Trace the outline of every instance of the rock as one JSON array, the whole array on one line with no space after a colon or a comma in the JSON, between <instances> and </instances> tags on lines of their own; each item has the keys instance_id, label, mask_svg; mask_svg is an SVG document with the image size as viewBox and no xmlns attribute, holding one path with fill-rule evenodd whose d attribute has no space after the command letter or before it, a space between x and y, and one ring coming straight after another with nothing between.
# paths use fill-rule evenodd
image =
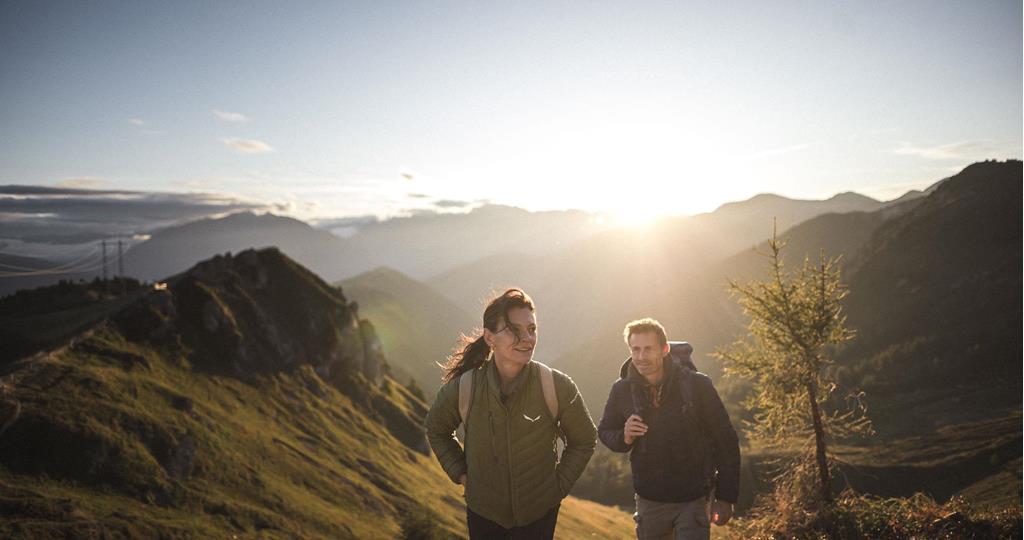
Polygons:
<instances>
[{"instance_id":1,"label":"rock","mask_svg":"<svg viewBox=\"0 0 1024 540\"><path fill-rule=\"evenodd\" d=\"M202 322L203 326L208 332L215 333L225 326L229 323L228 317L221 305L213 299L208 299L203 307L202 314Z\"/></svg>"}]
</instances>

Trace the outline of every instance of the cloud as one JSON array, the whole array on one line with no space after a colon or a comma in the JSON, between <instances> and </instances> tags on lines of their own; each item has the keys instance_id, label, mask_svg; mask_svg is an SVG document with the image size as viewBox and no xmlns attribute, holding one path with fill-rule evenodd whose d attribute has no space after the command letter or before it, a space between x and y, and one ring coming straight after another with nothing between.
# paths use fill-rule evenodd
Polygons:
<instances>
[{"instance_id":1,"label":"cloud","mask_svg":"<svg viewBox=\"0 0 1024 540\"><path fill-rule=\"evenodd\" d=\"M464 208L470 206L472 203L468 201L454 200L438 200L433 203L435 207L442 208Z\"/></svg>"},{"instance_id":2,"label":"cloud","mask_svg":"<svg viewBox=\"0 0 1024 540\"><path fill-rule=\"evenodd\" d=\"M252 119L241 113L216 110L212 110L213 115L222 120L234 123L242 123L251 122Z\"/></svg>"},{"instance_id":3,"label":"cloud","mask_svg":"<svg viewBox=\"0 0 1024 540\"><path fill-rule=\"evenodd\" d=\"M269 152L274 150L271 146L264 142L257 140L228 138L223 140L224 143L233 149L239 152L248 154Z\"/></svg>"},{"instance_id":4,"label":"cloud","mask_svg":"<svg viewBox=\"0 0 1024 540\"><path fill-rule=\"evenodd\" d=\"M1011 145L986 139L978 140L963 141L933 146L915 146L905 142L899 147L893 150L893 154L911 156L934 160L980 160L984 159L1012 157L1013 150L1010 150Z\"/></svg>"},{"instance_id":5,"label":"cloud","mask_svg":"<svg viewBox=\"0 0 1024 540\"><path fill-rule=\"evenodd\" d=\"M102 180L97 178L85 177L80 178L74 178L63 180L57 183L57 187L72 188L81 188L85 189L92 188L96 188L106 183Z\"/></svg>"},{"instance_id":6,"label":"cloud","mask_svg":"<svg viewBox=\"0 0 1024 540\"><path fill-rule=\"evenodd\" d=\"M411 199L425 199L430 198L430 195L425 194L421 193L408 193L406 196Z\"/></svg>"},{"instance_id":7,"label":"cloud","mask_svg":"<svg viewBox=\"0 0 1024 540\"><path fill-rule=\"evenodd\" d=\"M139 126L145 125L145 121L142 119L137 117L133 117L128 120L128 122L134 125Z\"/></svg>"},{"instance_id":8,"label":"cloud","mask_svg":"<svg viewBox=\"0 0 1024 540\"><path fill-rule=\"evenodd\" d=\"M115 190L93 190L68 187L6 185L0 187L0 218L3 222L1 238L32 244L71 245L114 236L132 236L179 223L243 210L266 211L266 205L218 194L204 193L170 193Z\"/></svg>"},{"instance_id":9,"label":"cloud","mask_svg":"<svg viewBox=\"0 0 1024 540\"><path fill-rule=\"evenodd\" d=\"M436 209L426 208L409 208L411 209L406 209L398 215L404 215L408 217L417 217L434 216L440 214Z\"/></svg>"},{"instance_id":10,"label":"cloud","mask_svg":"<svg viewBox=\"0 0 1024 540\"><path fill-rule=\"evenodd\" d=\"M38 195L60 196L71 195L90 195L94 196L103 195L131 195L139 193L132 191L108 190L97 190L77 188L68 186L58 186L54 187L48 186L8 185L0 185L0 208L2 208L2 203L3 199L13 196Z\"/></svg>"}]
</instances>

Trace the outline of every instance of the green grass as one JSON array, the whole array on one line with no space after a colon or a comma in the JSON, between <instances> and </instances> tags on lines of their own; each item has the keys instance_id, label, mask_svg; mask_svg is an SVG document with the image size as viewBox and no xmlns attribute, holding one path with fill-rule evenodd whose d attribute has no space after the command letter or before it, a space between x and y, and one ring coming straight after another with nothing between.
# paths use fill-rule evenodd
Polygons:
<instances>
[{"instance_id":1,"label":"green grass","mask_svg":"<svg viewBox=\"0 0 1024 540\"><path fill-rule=\"evenodd\" d=\"M0 439L0 453L7 468L0 472L6 517L0 521L0 536L12 537L30 528L29 537L66 527L87 534L93 528L119 530L122 514L128 521L153 530L179 529L194 537L258 533L265 537L350 538L394 537L399 532L398 516L411 504L426 506L441 517L441 527L454 534L461 530L461 518L450 501L459 502L456 490L429 457L407 449L342 393L328 386L313 387L319 379L308 367L260 379L251 385L231 378L196 374L180 359L168 361L157 352L125 341L108 328L99 330L76 347L54 354L15 374L10 396L22 404L22 415ZM194 441L195 453L187 478L174 479L167 470L168 459L187 437ZM12 500L30 501L48 510L38 522L23 519ZM129 366L110 358L134 356L142 360ZM60 506L63 499L75 500L73 507Z\"/></svg>"},{"instance_id":2,"label":"green grass","mask_svg":"<svg viewBox=\"0 0 1024 540\"><path fill-rule=\"evenodd\" d=\"M107 324L73 346L22 364L7 381L8 397L21 403L22 414L0 440L0 538L128 537L209 538L400 538L404 519L412 513L428 514L443 538L465 535L461 490L447 479L432 456L424 455L397 441L377 415L321 380L308 366L246 382L229 377L194 372L183 357L128 341ZM561 521L559 538L598 537L606 530L630 531L628 514L569 499ZM388 380L378 394L403 411L422 414L424 404L402 386ZM172 475L174 456L180 455L188 439L195 446L192 462Z\"/></svg>"}]
</instances>

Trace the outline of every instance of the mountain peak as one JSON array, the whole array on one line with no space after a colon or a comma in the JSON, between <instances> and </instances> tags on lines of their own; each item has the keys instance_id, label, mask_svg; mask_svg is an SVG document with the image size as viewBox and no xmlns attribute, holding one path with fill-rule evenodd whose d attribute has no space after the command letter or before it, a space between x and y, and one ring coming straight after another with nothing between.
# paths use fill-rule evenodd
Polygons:
<instances>
[{"instance_id":1,"label":"mountain peak","mask_svg":"<svg viewBox=\"0 0 1024 540\"><path fill-rule=\"evenodd\" d=\"M828 201L847 204L881 204L881 202L871 197L858 193L849 191L839 193L826 200Z\"/></svg>"},{"instance_id":2,"label":"mountain peak","mask_svg":"<svg viewBox=\"0 0 1024 540\"><path fill-rule=\"evenodd\" d=\"M116 319L130 338L161 342L180 337L192 352L191 363L204 369L245 378L257 374L289 370L308 363L325 379L336 381L358 373L367 379L379 383L385 369L382 356L369 353L378 348L361 334L355 306L349 303L342 293L287 257L275 247L257 250L249 249L235 255L228 253L205 260L170 280L166 290L154 291L127 309Z\"/></svg>"}]
</instances>

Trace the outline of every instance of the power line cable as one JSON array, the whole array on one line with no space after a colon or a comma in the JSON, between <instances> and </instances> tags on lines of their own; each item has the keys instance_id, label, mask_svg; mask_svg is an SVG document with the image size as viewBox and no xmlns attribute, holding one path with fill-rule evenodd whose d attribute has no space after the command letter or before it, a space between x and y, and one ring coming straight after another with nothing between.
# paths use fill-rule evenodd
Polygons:
<instances>
[{"instance_id":1,"label":"power line cable","mask_svg":"<svg viewBox=\"0 0 1024 540\"><path fill-rule=\"evenodd\" d=\"M30 272L35 272L40 271L47 272L57 270L59 270L79 264L79 262L93 256L97 253L95 249L71 261L59 264L55 266L43 268L35 267L37 268L21 267L4 263L0 263L0 266L9 268L15 270L20 270Z\"/></svg>"},{"instance_id":2,"label":"power line cable","mask_svg":"<svg viewBox=\"0 0 1024 540\"><path fill-rule=\"evenodd\" d=\"M72 261L48 268L35 269L19 272L8 272L0 271L0 278L5 277L21 277L51 275L56 275L87 272L98 269L102 266L102 263L98 264L99 260L95 258L100 254L95 250Z\"/></svg>"}]
</instances>

